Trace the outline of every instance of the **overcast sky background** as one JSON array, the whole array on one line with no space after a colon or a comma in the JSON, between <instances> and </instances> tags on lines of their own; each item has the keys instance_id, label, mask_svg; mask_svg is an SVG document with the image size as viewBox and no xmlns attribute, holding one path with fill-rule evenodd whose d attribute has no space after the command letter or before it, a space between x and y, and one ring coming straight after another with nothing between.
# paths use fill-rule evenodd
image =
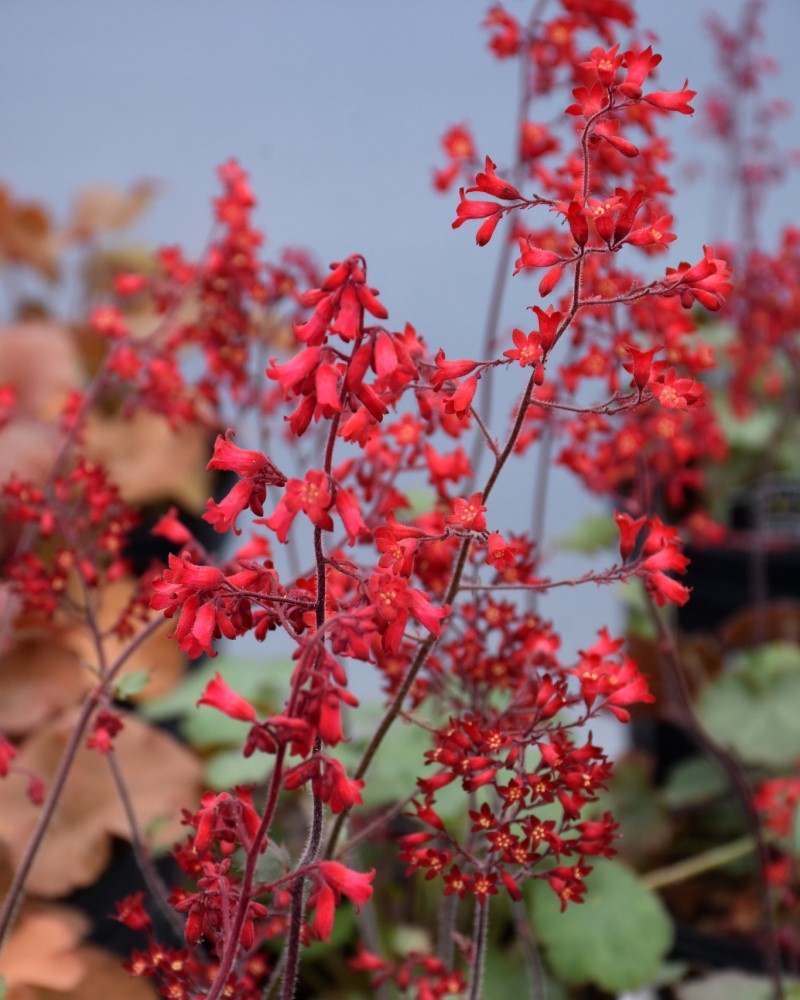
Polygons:
<instances>
[{"instance_id":1,"label":"overcast sky background","mask_svg":"<svg viewBox=\"0 0 800 1000\"><path fill-rule=\"evenodd\" d=\"M131 234L142 243L182 243L189 253L198 253L208 235L215 166L234 155L250 173L270 253L288 244L310 247L323 264L356 251L364 254L396 330L410 319L430 343L456 355L479 342L497 246L477 250L472 226L451 230L457 196L435 196L430 183L432 166L444 163L438 140L448 125L464 121L473 127L479 150L502 164L512 152L516 67L510 62L499 64L488 52L481 22L489 5L485 0L337 0L330 2L252 0L136 0L2 0L0 26L5 43L0 68L0 132L4 140L0 177L19 197L42 199L64 220L74 191L98 181L125 186L145 176L163 181L163 194ZM740 0L638 0L640 27L655 30L663 57L657 89L679 89L685 79L703 96L715 73L702 17L712 8L730 17L741 8ZM703 245L719 235L719 186L710 170L698 183L681 187L674 207L679 238L669 262L700 259ZM542 610L555 616L572 649L591 642L593 630L616 616L610 591L585 590L548 596ZM800 5L796 0L772 0L767 21L768 51L783 67L773 91L791 96L798 92ZM713 168L716 153L699 143L699 125L685 116L673 116L672 133L680 163L705 156ZM557 534L579 518L585 505L571 481L559 479L548 526ZM763 226L773 234L799 203L797 177L769 205ZM504 501L508 514L518 516L530 497L530 470L518 470ZM506 311L507 328L521 324L534 286L517 281ZM797 114L781 128L788 146L797 140ZM524 17L529 5L510 0L507 9ZM504 526L500 509L492 526Z\"/></svg>"}]
</instances>

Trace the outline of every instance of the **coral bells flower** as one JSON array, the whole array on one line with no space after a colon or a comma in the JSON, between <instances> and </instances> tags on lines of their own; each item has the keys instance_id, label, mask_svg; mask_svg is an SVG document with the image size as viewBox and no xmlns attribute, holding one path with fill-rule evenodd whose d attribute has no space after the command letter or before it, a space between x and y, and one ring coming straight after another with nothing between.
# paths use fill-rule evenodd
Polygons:
<instances>
[{"instance_id":1,"label":"coral bells flower","mask_svg":"<svg viewBox=\"0 0 800 1000\"><path fill-rule=\"evenodd\" d=\"M675 369L671 368L658 379L650 382L648 387L663 407L671 409L684 409L703 401L704 386L689 378L678 378Z\"/></svg>"},{"instance_id":2,"label":"coral bells flower","mask_svg":"<svg viewBox=\"0 0 800 1000\"><path fill-rule=\"evenodd\" d=\"M486 523L483 513L488 509L482 503L482 493L478 492L471 495L469 499L457 498L452 501L452 513L445 519L445 523L464 530L477 531L486 531Z\"/></svg>"},{"instance_id":3,"label":"coral bells flower","mask_svg":"<svg viewBox=\"0 0 800 1000\"><path fill-rule=\"evenodd\" d=\"M91 749L96 749L100 754L105 754L112 750L114 737L123 729L123 723L119 716L106 710L101 710L93 720L93 730L92 735L88 737L86 745Z\"/></svg>"},{"instance_id":4,"label":"coral bells flower","mask_svg":"<svg viewBox=\"0 0 800 1000\"><path fill-rule=\"evenodd\" d=\"M324 471L311 469L303 480L293 479L288 480L286 492L279 502L272 516L263 522L275 532L280 542L286 543L289 529L296 515L302 510L317 527L329 531L333 529L333 522L328 511L333 504L333 500L328 483L328 478Z\"/></svg>"},{"instance_id":5,"label":"coral bells flower","mask_svg":"<svg viewBox=\"0 0 800 1000\"><path fill-rule=\"evenodd\" d=\"M697 264L691 266L686 263L680 263L677 269L668 268L662 284L668 289L667 294L679 294L681 304L689 309L695 300L711 312L719 310L726 294L731 291L732 286L729 280L732 273L724 260L715 258L713 248L704 246L704 258Z\"/></svg>"},{"instance_id":6,"label":"coral bells flower","mask_svg":"<svg viewBox=\"0 0 800 1000\"><path fill-rule=\"evenodd\" d=\"M319 887L309 900L309 908L313 908L315 912L312 927L317 937L325 941L329 940L333 925L335 907L342 895L352 900L358 909L371 899L373 891L371 883L375 875L375 868L366 873L359 873L335 861L323 861L318 864Z\"/></svg>"},{"instance_id":7,"label":"coral bells flower","mask_svg":"<svg viewBox=\"0 0 800 1000\"><path fill-rule=\"evenodd\" d=\"M449 614L450 609L448 605L438 608L434 607L422 591L409 587L404 579L389 574L377 573L370 577L367 587L367 593L370 600L384 624L382 629L384 649L389 652L398 652L409 614L434 636L439 636L441 629L441 620Z\"/></svg>"},{"instance_id":8,"label":"coral bells flower","mask_svg":"<svg viewBox=\"0 0 800 1000\"><path fill-rule=\"evenodd\" d=\"M268 457L260 452L242 449L232 443L233 431L229 429L224 437L217 437L212 458L207 466L208 471L214 469L234 472L241 478L220 504L212 500L207 501L208 510L203 514L203 519L211 523L216 531L223 532L232 527L236 534L240 534L235 525L236 518L247 506L259 516L263 515L263 505L268 485L285 486L287 479Z\"/></svg>"},{"instance_id":9,"label":"coral bells flower","mask_svg":"<svg viewBox=\"0 0 800 1000\"><path fill-rule=\"evenodd\" d=\"M689 563L688 558L681 552L681 541L675 528L666 526L658 517L633 519L628 513L616 512L615 517L620 533L620 550L623 561L627 562L640 544L641 550L634 573L643 579L647 590L660 607L669 602L683 606L689 598L689 588L666 574L670 572L684 574Z\"/></svg>"},{"instance_id":10,"label":"coral bells flower","mask_svg":"<svg viewBox=\"0 0 800 1000\"><path fill-rule=\"evenodd\" d=\"M220 711L234 719L249 722L257 722L257 717L254 707L245 699L230 688L225 682L220 673L216 672L213 680L208 683L196 705L207 705Z\"/></svg>"},{"instance_id":11,"label":"coral bells flower","mask_svg":"<svg viewBox=\"0 0 800 1000\"><path fill-rule=\"evenodd\" d=\"M215 567L194 564L185 552L180 558L170 553L168 567L153 584L152 609L164 611L166 617L171 618L180 610L177 627L173 634L190 657L198 656L204 652L211 656L215 656L211 643L217 629L217 614L214 602L225 579L223 573Z\"/></svg>"},{"instance_id":12,"label":"coral bells flower","mask_svg":"<svg viewBox=\"0 0 800 1000\"><path fill-rule=\"evenodd\" d=\"M504 356L512 360L517 360L522 367L538 364L542 358L542 350L538 333L534 332L527 335L520 329L513 329L512 336L515 347L504 352Z\"/></svg>"},{"instance_id":13,"label":"coral bells flower","mask_svg":"<svg viewBox=\"0 0 800 1000\"><path fill-rule=\"evenodd\" d=\"M642 95L642 84L652 70L658 66L662 59L661 54L654 54L650 45L645 50L638 52L631 50L625 53L623 59L627 74L619 89L627 97L633 100L639 100Z\"/></svg>"},{"instance_id":14,"label":"coral bells flower","mask_svg":"<svg viewBox=\"0 0 800 1000\"><path fill-rule=\"evenodd\" d=\"M493 532L488 536L487 543L487 555L486 560L488 564L493 566L496 570L501 571L507 567L514 566L516 562L516 556L514 551L502 537L499 533Z\"/></svg>"}]
</instances>

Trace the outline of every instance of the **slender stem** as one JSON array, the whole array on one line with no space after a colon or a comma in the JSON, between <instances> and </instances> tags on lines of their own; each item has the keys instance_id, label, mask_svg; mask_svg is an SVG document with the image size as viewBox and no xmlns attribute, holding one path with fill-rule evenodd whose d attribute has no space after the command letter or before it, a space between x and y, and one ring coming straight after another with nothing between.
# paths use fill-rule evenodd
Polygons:
<instances>
[{"instance_id":1,"label":"slender stem","mask_svg":"<svg viewBox=\"0 0 800 1000\"><path fill-rule=\"evenodd\" d=\"M284 974L280 1000L291 1000L295 993L299 971L300 946L306 879L304 874L296 877L292 885L291 894L292 899L289 931L284 949L285 955ZM304 868L317 858L322 838L323 822L323 805L318 796L314 795L312 809L312 819L307 843L297 867ZM320 752L315 744L314 752Z\"/></svg>"},{"instance_id":2,"label":"slender stem","mask_svg":"<svg viewBox=\"0 0 800 1000\"><path fill-rule=\"evenodd\" d=\"M144 839L126 781L113 747L106 755L106 760L127 820L134 856L145 884L153 901L175 934L179 942L183 939L184 925L177 913L169 903L169 890L159 875Z\"/></svg>"},{"instance_id":3,"label":"slender stem","mask_svg":"<svg viewBox=\"0 0 800 1000\"><path fill-rule=\"evenodd\" d=\"M285 961L285 951L282 951L278 957L275 965L262 993L263 1000L270 1000L281 979L282 974Z\"/></svg>"},{"instance_id":4,"label":"slender stem","mask_svg":"<svg viewBox=\"0 0 800 1000\"><path fill-rule=\"evenodd\" d=\"M448 969L452 964L454 948L454 936L458 907L458 895L454 893L449 896L445 896L440 904L437 940L437 953L439 958Z\"/></svg>"},{"instance_id":5,"label":"slender stem","mask_svg":"<svg viewBox=\"0 0 800 1000\"><path fill-rule=\"evenodd\" d=\"M547 1000L547 983L540 954L533 936L524 903L520 901L513 901L512 906L513 918L525 966L527 970L530 987L530 1000Z\"/></svg>"},{"instance_id":6,"label":"slender stem","mask_svg":"<svg viewBox=\"0 0 800 1000\"><path fill-rule=\"evenodd\" d=\"M600 573L590 571L579 577L563 580L508 584L461 584L458 591L517 591L540 592L566 586L573 587L587 583L608 584L627 579L634 574L636 567L635 563L622 566L613 566L609 569Z\"/></svg>"},{"instance_id":7,"label":"slender stem","mask_svg":"<svg viewBox=\"0 0 800 1000\"><path fill-rule=\"evenodd\" d=\"M490 359L496 351L497 334L500 316L512 254L512 244L507 237L503 242L497 261L497 265L493 282L484 336L483 356ZM483 417L479 425L483 431L483 424L489 422L491 416L494 378L490 369L484 373L485 385L481 397ZM475 435L470 456L470 462L473 472L473 479L477 476L484 449L482 435ZM478 420L477 410L473 410L474 414Z\"/></svg>"},{"instance_id":8,"label":"slender stem","mask_svg":"<svg viewBox=\"0 0 800 1000\"><path fill-rule=\"evenodd\" d=\"M488 931L488 917L489 905L488 900L477 904L475 910L472 943L472 958L470 972L470 980L467 995L467 1000L481 1000L482 984L485 968L485 961Z\"/></svg>"},{"instance_id":9,"label":"slender stem","mask_svg":"<svg viewBox=\"0 0 800 1000\"><path fill-rule=\"evenodd\" d=\"M414 791L396 803L367 825L345 843L336 853L336 857L342 857L346 855L354 848L375 835L377 831L381 829L395 816L402 812L419 794L418 788Z\"/></svg>"},{"instance_id":10,"label":"slender stem","mask_svg":"<svg viewBox=\"0 0 800 1000\"><path fill-rule=\"evenodd\" d=\"M641 876L642 882L650 889L657 890L673 884L680 883L703 873L725 865L746 856L754 851L756 846L752 836L746 835L732 842L712 848L694 856L652 871Z\"/></svg>"},{"instance_id":11,"label":"slender stem","mask_svg":"<svg viewBox=\"0 0 800 1000\"><path fill-rule=\"evenodd\" d=\"M539 440L539 444L536 467L536 479L534 487L534 498L532 516L531 538L540 555L544 530L549 488L552 450L554 440L553 415L548 418ZM530 590L527 601L528 609L535 614L538 602L538 590Z\"/></svg>"}]
</instances>

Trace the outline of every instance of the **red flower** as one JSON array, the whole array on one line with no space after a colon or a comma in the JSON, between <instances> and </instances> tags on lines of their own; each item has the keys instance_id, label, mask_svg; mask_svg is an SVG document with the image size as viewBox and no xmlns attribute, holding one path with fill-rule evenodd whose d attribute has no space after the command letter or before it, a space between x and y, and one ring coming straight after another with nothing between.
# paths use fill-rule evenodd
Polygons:
<instances>
[{"instance_id":1,"label":"red flower","mask_svg":"<svg viewBox=\"0 0 800 1000\"><path fill-rule=\"evenodd\" d=\"M248 722L257 722L257 716L254 707L245 699L227 685L218 671L213 679L208 683L202 695L196 705L207 705L220 711L232 718Z\"/></svg>"},{"instance_id":2,"label":"red flower","mask_svg":"<svg viewBox=\"0 0 800 1000\"><path fill-rule=\"evenodd\" d=\"M302 510L316 526L325 530L333 530L333 522L328 511L332 504L332 498L328 485L328 479L323 470L309 470L303 480L293 479L288 480L285 494L281 499L271 517L262 521L275 532L279 541L286 544L289 529L296 515Z\"/></svg>"},{"instance_id":3,"label":"red flower","mask_svg":"<svg viewBox=\"0 0 800 1000\"><path fill-rule=\"evenodd\" d=\"M631 356L632 361L622 366L633 375L633 384L639 389L640 393L646 388L650 380L652 372L654 355L664 349L663 344L648 350L641 350L627 343L624 350Z\"/></svg>"},{"instance_id":4,"label":"red flower","mask_svg":"<svg viewBox=\"0 0 800 1000\"><path fill-rule=\"evenodd\" d=\"M542 349L538 333L532 332L527 335L521 330L515 328L512 333L512 338L516 348L504 351L504 356L512 360L517 360L522 367L538 363L542 357Z\"/></svg>"},{"instance_id":5,"label":"red flower","mask_svg":"<svg viewBox=\"0 0 800 1000\"><path fill-rule=\"evenodd\" d=\"M153 584L153 595L149 606L156 610L163 610L166 617L171 618L180 610L177 627L173 634L190 657L196 657L205 652L212 657L216 655L211 645L217 629L217 614L214 603L225 580L224 574L216 567L194 564L186 552L180 558L170 553L168 567Z\"/></svg>"},{"instance_id":6,"label":"red flower","mask_svg":"<svg viewBox=\"0 0 800 1000\"><path fill-rule=\"evenodd\" d=\"M664 407L671 409L685 409L703 400L704 386L689 378L678 378L675 369L671 368L656 380L650 381L648 387L653 394Z\"/></svg>"},{"instance_id":7,"label":"red flower","mask_svg":"<svg viewBox=\"0 0 800 1000\"><path fill-rule=\"evenodd\" d=\"M115 903L117 913L111 917L133 930L148 932L152 926L151 920L144 908L145 891L141 891L134 894L127 896L122 900Z\"/></svg>"},{"instance_id":8,"label":"red flower","mask_svg":"<svg viewBox=\"0 0 800 1000\"><path fill-rule=\"evenodd\" d=\"M92 735L88 737L86 746L91 749L96 749L100 754L105 754L112 750L114 737L123 729L123 723L119 716L106 710L101 710L94 718Z\"/></svg>"},{"instance_id":9,"label":"red flower","mask_svg":"<svg viewBox=\"0 0 800 1000\"><path fill-rule=\"evenodd\" d=\"M652 47L648 46L644 51L638 52L631 50L625 53L623 58L627 73L625 81L620 85L620 91L627 97L637 101L642 95L641 85L649 74L662 60L661 55L652 53Z\"/></svg>"},{"instance_id":10,"label":"red flower","mask_svg":"<svg viewBox=\"0 0 800 1000\"><path fill-rule=\"evenodd\" d=\"M516 561L515 552L505 541L500 534L496 532L492 532L488 537L487 542L487 556L486 560L488 564L493 566L496 570L501 571L508 566L514 566Z\"/></svg>"},{"instance_id":11,"label":"red flower","mask_svg":"<svg viewBox=\"0 0 800 1000\"><path fill-rule=\"evenodd\" d=\"M516 187L499 177L495 174L496 164L487 156L485 162L485 171L477 174L475 180L475 187L468 189L468 192L478 191L503 200L521 200L522 196Z\"/></svg>"},{"instance_id":12,"label":"red flower","mask_svg":"<svg viewBox=\"0 0 800 1000\"><path fill-rule=\"evenodd\" d=\"M232 527L236 534L242 533L234 527L236 518L247 506L259 516L263 514L263 505L268 485L284 486L287 479L268 457L260 452L242 449L232 443L233 431L228 429L224 438L218 435L213 455L207 466L209 470L216 469L234 472L242 478L219 504L212 500L207 501L207 509L202 518L212 524L216 531L223 532Z\"/></svg>"},{"instance_id":13,"label":"red flower","mask_svg":"<svg viewBox=\"0 0 800 1000\"><path fill-rule=\"evenodd\" d=\"M471 495L469 499L455 498L451 504L453 512L445 519L445 523L465 530L486 531L486 523L483 513L488 509L482 503L482 493L478 492Z\"/></svg>"},{"instance_id":14,"label":"red flower","mask_svg":"<svg viewBox=\"0 0 800 1000\"><path fill-rule=\"evenodd\" d=\"M593 70L597 73L598 80L605 87L611 87L614 83L617 69L622 65L623 57L617 54L618 44L606 51L600 47L595 47L591 51L589 60L579 64L582 68Z\"/></svg>"},{"instance_id":15,"label":"red flower","mask_svg":"<svg viewBox=\"0 0 800 1000\"><path fill-rule=\"evenodd\" d=\"M315 895L309 900L309 904L314 906L315 912L313 927L318 937L327 942L332 931L335 907L342 894L353 901L358 909L372 897L373 890L370 884L374 878L375 868L367 873L359 873L335 861L323 861L318 863L318 873L321 883Z\"/></svg>"},{"instance_id":16,"label":"red flower","mask_svg":"<svg viewBox=\"0 0 800 1000\"><path fill-rule=\"evenodd\" d=\"M431 385L436 390L441 389L445 382L459 378L472 372L478 366L479 362L463 359L447 360L443 349L439 349L435 358L435 363L438 370L431 378Z\"/></svg>"},{"instance_id":17,"label":"red flower","mask_svg":"<svg viewBox=\"0 0 800 1000\"><path fill-rule=\"evenodd\" d=\"M643 96L641 100L665 111L675 111L679 113L689 115L695 113L689 102L696 96L696 92L688 89L686 80L684 86L679 92L654 92Z\"/></svg>"},{"instance_id":18,"label":"red flower","mask_svg":"<svg viewBox=\"0 0 800 1000\"><path fill-rule=\"evenodd\" d=\"M381 618L387 623L383 630L383 644L385 651L398 652L404 631L410 613L421 625L437 637L441 630L441 620L449 614L450 609L448 605L438 608L434 607L423 592L410 587L402 577L376 573L371 576L367 585L368 596Z\"/></svg>"},{"instance_id":19,"label":"red flower","mask_svg":"<svg viewBox=\"0 0 800 1000\"><path fill-rule=\"evenodd\" d=\"M519 22L500 5L495 5L489 11L483 26L489 28L492 32L489 42L489 46L498 58L507 58L515 55L519 52L521 37L521 30Z\"/></svg>"}]
</instances>

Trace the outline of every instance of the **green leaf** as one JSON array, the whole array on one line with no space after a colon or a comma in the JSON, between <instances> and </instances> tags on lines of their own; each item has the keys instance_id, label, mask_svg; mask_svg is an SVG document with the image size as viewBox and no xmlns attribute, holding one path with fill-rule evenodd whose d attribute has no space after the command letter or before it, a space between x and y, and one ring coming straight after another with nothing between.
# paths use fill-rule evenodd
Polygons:
<instances>
[{"instance_id":1,"label":"green leaf","mask_svg":"<svg viewBox=\"0 0 800 1000\"><path fill-rule=\"evenodd\" d=\"M671 946L673 933L671 920L659 897L644 886L631 869L619 862L600 858L592 861L594 869L586 878L588 890L584 904L570 904L564 914L560 913L560 902L545 880L536 880L530 885L531 911L535 934L545 950L550 966L559 978L569 983L593 983L605 990L615 992L637 989L651 982L660 970L662 961Z\"/></svg>"},{"instance_id":2,"label":"green leaf","mask_svg":"<svg viewBox=\"0 0 800 1000\"><path fill-rule=\"evenodd\" d=\"M4 978L0 975L0 1000L4 1000L7 994L7 984Z\"/></svg>"},{"instance_id":3,"label":"green leaf","mask_svg":"<svg viewBox=\"0 0 800 1000\"><path fill-rule=\"evenodd\" d=\"M289 851L283 844L270 840L265 851L258 858L256 864L256 881L265 884L277 880L292 870L292 858Z\"/></svg>"},{"instance_id":4,"label":"green leaf","mask_svg":"<svg viewBox=\"0 0 800 1000\"><path fill-rule=\"evenodd\" d=\"M255 754L248 758L242 756L241 750L222 750L213 755L206 761L205 776L210 789L217 791L223 791L239 785L258 784L264 782L271 770L271 760L262 754Z\"/></svg>"},{"instance_id":5,"label":"green leaf","mask_svg":"<svg viewBox=\"0 0 800 1000\"><path fill-rule=\"evenodd\" d=\"M405 495L408 501L408 507L402 509L400 513L400 520L405 523L409 523L419 517L432 511L436 504L436 494L431 490L423 486L409 488Z\"/></svg>"},{"instance_id":6,"label":"green leaf","mask_svg":"<svg viewBox=\"0 0 800 1000\"><path fill-rule=\"evenodd\" d=\"M731 448L752 452L761 451L772 438L781 417L777 409L759 408L746 417L741 417L733 412L729 404L721 394L716 394L714 400L716 417Z\"/></svg>"},{"instance_id":7,"label":"green leaf","mask_svg":"<svg viewBox=\"0 0 800 1000\"><path fill-rule=\"evenodd\" d=\"M668 808L677 809L703 804L728 792L728 782L720 767L705 756L697 755L680 762L670 770L662 793L664 801Z\"/></svg>"},{"instance_id":8,"label":"green leaf","mask_svg":"<svg viewBox=\"0 0 800 1000\"><path fill-rule=\"evenodd\" d=\"M732 750L746 763L777 768L793 765L800 754L800 728L797 724L797 706L800 702L800 646L790 643L776 642L739 654L726 671L704 688L698 702L698 713L709 734L722 745Z\"/></svg>"},{"instance_id":9,"label":"green leaf","mask_svg":"<svg viewBox=\"0 0 800 1000\"><path fill-rule=\"evenodd\" d=\"M250 723L231 718L218 710L205 705L197 708L183 719L180 728L185 739L196 748L241 747L250 728Z\"/></svg>"},{"instance_id":10,"label":"green leaf","mask_svg":"<svg viewBox=\"0 0 800 1000\"><path fill-rule=\"evenodd\" d=\"M142 691L147 684L149 679L149 672L142 670L129 673L122 676L115 686L115 697L120 700L126 700L131 698Z\"/></svg>"},{"instance_id":11,"label":"green leaf","mask_svg":"<svg viewBox=\"0 0 800 1000\"><path fill-rule=\"evenodd\" d=\"M568 550L589 554L612 546L619 540L619 531L613 518L606 514L589 514L582 519L572 530L558 539L559 546Z\"/></svg>"},{"instance_id":12,"label":"green leaf","mask_svg":"<svg viewBox=\"0 0 800 1000\"><path fill-rule=\"evenodd\" d=\"M425 954L432 952L432 944L429 931L418 926L399 923L388 928L387 935L387 944L392 953L405 957L414 952Z\"/></svg>"},{"instance_id":13,"label":"green leaf","mask_svg":"<svg viewBox=\"0 0 800 1000\"><path fill-rule=\"evenodd\" d=\"M197 702L208 684L219 671L228 685L266 714L275 711L281 704L287 688L287 682L294 665L289 658L262 659L264 660L227 659L220 657L195 670L176 688L164 697L146 705L142 710L147 717L155 721L188 715L194 711Z\"/></svg>"}]
</instances>

